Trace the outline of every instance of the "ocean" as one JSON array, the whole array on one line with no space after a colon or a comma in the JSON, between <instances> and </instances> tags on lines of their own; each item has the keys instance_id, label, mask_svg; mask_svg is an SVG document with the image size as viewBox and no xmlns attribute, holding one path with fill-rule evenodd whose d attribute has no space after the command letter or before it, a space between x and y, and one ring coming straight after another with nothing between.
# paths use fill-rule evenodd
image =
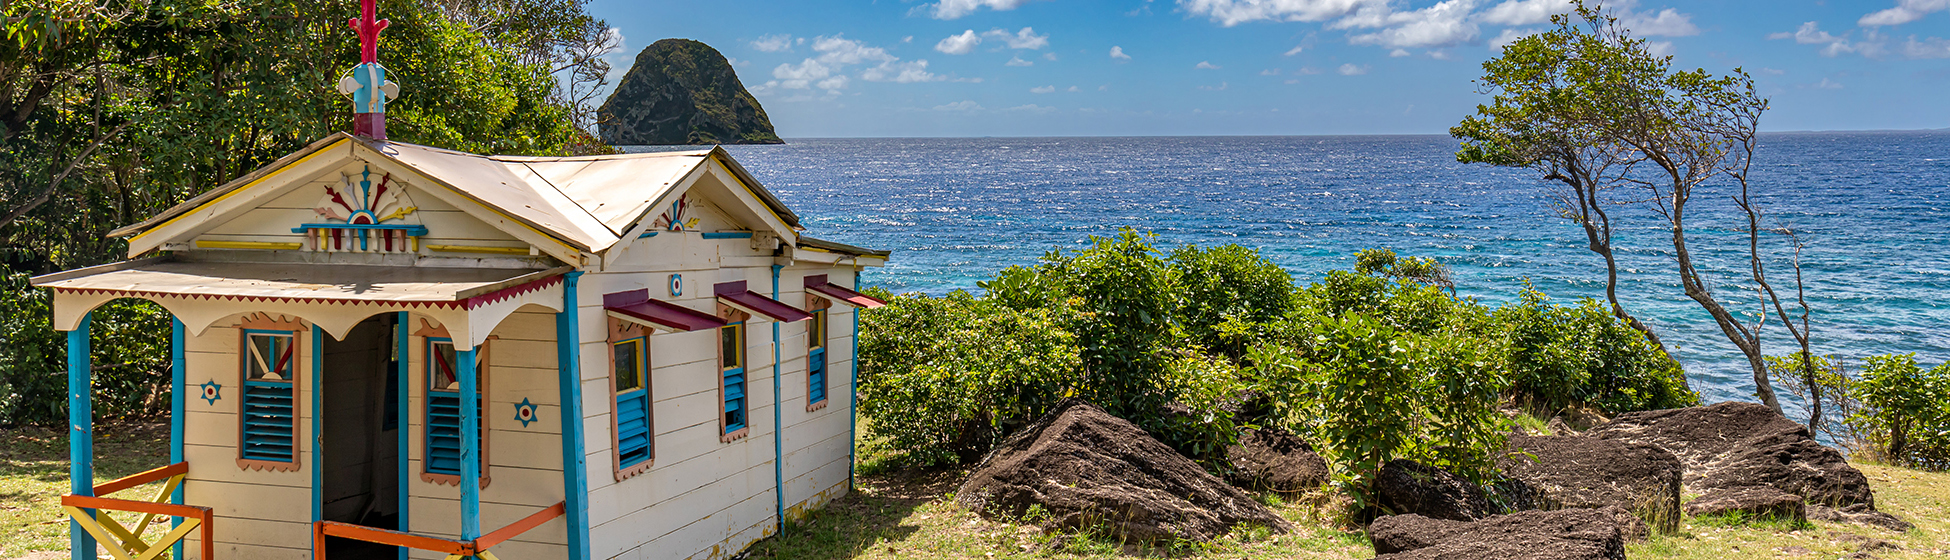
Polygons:
<instances>
[{"instance_id":1,"label":"ocean","mask_svg":"<svg viewBox=\"0 0 1950 560\"><path fill-rule=\"evenodd\" d=\"M1331 270L1351 268L1355 251L1372 247L1438 259L1452 268L1459 294L1492 303L1512 300L1526 282L1562 303L1603 295L1603 259L1588 250L1582 230L1555 213L1552 189L1535 172L1456 163L1453 138L1427 136L848 139L789 139L787 145L726 147L735 157L800 216L808 235L894 252L888 267L867 271L863 283L899 292L944 293L959 289L980 293L976 283L1011 265L1031 265L1051 249L1069 250L1126 226L1156 234L1160 245L1234 243L1254 248L1307 284ZM1753 176L1769 229L1791 228L1799 234L1817 352L1850 357L1914 351L1927 367L1950 359L1950 174L1950 132L1840 132L1765 134ZM1613 210L1626 307L1661 333L1706 401L1751 400L1753 385L1746 361L1680 287L1663 222L1643 204ZM1721 301L1740 314L1758 312L1745 255L1744 223L1723 183L1698 192L1688 220L1689 241ZM1784 235L1764 235L1771 284L1793 293L1793 250ZM1762 331L1770 355L1791 352L1794 342L1777 323Z\"/></svg>"}]
</instances>

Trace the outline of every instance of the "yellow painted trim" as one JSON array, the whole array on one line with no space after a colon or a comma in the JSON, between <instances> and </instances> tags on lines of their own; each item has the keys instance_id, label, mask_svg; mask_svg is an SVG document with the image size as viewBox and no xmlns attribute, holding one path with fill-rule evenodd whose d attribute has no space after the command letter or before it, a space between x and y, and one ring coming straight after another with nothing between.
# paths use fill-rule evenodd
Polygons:
<instances>
[{"instance_id":1,"label":"yellow painted trim","mask_svg":"<svg viewBox=\"0 0 1950 560\"><path fill-rule=\"evenodd\" d=\"M135 559L122 550L114 536L110 535L96 520L81 509L73 506L62 506L64 511L84 530L96 538L97 542L106 545L102 548L106 549L118 560L133 560Z\"/></svg>"},{"instance_id":2,"label":"yellow painted trim","mask_svg":"<svg viewBox=\"0 0 1950 560\"><path fill-rule=\"evenodd\" d=\"M286 169L300 165L311 159L334 149L351 140L343 138L335 142L285 166L277 172L269 173L243 186L222 195L202 205L184 212L176 217L148 229L131 237L128 241L132 244L151 233L164 228L199 211L221 202L231 197L248 190L270 179L279 175Z\"/></svg>"},{"instance_id":3,"label":"yellow painted trim","mask_svg":"<svg viewBox=\"0 0 1950 560\"><path fill-rule=\"evenodd\" d=\"M448 245L438 245L430 244L425 247L431 251L444 252L484 253L499 254L506 254L529 255L532 250L528 248L476 246Z\"/></svg>"},{"instance_id":4,"label":"yellow painted trim","mask_svg":"<svg viewBox=\"0 0 1950 560\"><path fill-rule=\"evenodd\" d=\"M262 242L199 240L195 242L196 248L211 249L248 249L271 250L296 250L303 247L303 243L293 242Z\"/></svg>"}]
</instances>

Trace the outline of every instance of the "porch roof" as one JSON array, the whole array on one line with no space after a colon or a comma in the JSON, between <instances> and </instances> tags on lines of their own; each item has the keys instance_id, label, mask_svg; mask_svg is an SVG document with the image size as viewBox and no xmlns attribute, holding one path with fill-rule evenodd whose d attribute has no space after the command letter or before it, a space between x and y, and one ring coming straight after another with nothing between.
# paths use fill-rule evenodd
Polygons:
<instances>
[{"instance_id":1,"label":"porch roof","mask_svg":"<svg viewBox=\"0 0 1950 560\"><path fill-rule=\"evenodd\" d=\"M476 299L565 273L569 267L548 270L448 268L292 263L180 262L158 258L123 262L35 277L32 285L58 290L117 293L132 296L159 295L211 299L254 299L271 300L439 304L471 308Z\"/></svg>"}]
</instances>

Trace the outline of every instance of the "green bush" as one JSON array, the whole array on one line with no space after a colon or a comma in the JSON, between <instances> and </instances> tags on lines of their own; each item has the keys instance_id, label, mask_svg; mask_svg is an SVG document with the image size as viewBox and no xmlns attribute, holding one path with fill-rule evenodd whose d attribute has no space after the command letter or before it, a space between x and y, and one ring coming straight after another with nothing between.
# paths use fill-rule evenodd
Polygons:
<instances>
[{"instance_id":1,"label":"green bush","mask_svg":"<svg viewBox=\"0 0 1950 560\"><path fill-rule=\"evenodd\" d=\"M1918 364L1913 353L1870 357L1860 379L1849 384L1849 396L1860 402L1860 408L1844 420L1850 428L1867 439L1868 447L1888 463L1941 470L1950 467L1950 362L1924 371Z\"/></svg>"},{"instance_id":2,"label":"green bush","mask_svg":"<svg viewBox=\"0 0 1950 560\"><path fill-rule=\"evenodd\" d=\"M1610 413L1697 405L1699 397L1685 386L1683 369L1635 329L1612 315L1601 302L1587 297L1574 306L1553 306L1547 296L1526 286L1517 302L1499 307L1491 316L1492 330L1500 332L1507 343L1501 347L1513 381L1512 394L1531 404L1555 411L1582 402Z\"/></svg>"},{"instance_id":3,"label":"green bush","mask_svg":"<svg viewBox=\"0 0 1950 560\"><path fill-rule=\"evenodd\" d=\"M52 330L49 291L30 287L25 274L0 275L0 425L36 424L53 426L67 422L67 334ZM145 417L166 412L170 398L170 318L160 306L146 301L124 299L112 301L96 309L92 316L93 410L97 419Z\"/></svg>"},{"instance_id":4,"label":"green bush","mask_svg":"<svg viewBox=\"0 0 1950 560\"><path fill-rule=\"evenodd\" d=\"M1294 309L1294 284L1290 274L1254 250L1237 245L1226 245L1206 249L1191 245L1183 245L1171 252L1169 265L1176 294L1180 300L1177 316L1191 342L1234 359L1242 358L1250 346L1242 337L1228 333L1228 326L1258 325L1279 321Z\"/></svg>"},{"instance_id":5,"label":"green bush","mask_svg":"<svg viewBox=\"0 0 1950 560\"><path fill-rule=\"evenodd\" d=\"M975 460L1019 426L1045 413L1063 396L1071 383L1079 353L1074 339L1055 315L1062 310L1014 310L958 291L942 298L907 296L892 298L888 306L863 315L861 339L860 411L876 434L886 437L891 449L905 454L898 462L907 466L948 465Z\"/></svg>"}]
</instances>

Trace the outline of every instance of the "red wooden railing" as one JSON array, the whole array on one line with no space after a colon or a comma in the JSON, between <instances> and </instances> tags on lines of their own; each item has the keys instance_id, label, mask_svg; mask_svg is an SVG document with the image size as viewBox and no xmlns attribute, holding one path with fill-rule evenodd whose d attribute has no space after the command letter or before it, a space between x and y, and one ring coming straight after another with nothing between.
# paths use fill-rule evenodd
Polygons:
<instances>
[{"instance_id":1,"label":"red wooden railing","mask_svg":"<svg viewBox=\"0 0 1950 560\"><path fill-rule=\"evenodd\" d=\"M333 521L319 521L314 524L314 558L325 558L325 537L338 537L380 544L444 553L448 555L448 559L478 557L490 560L495 558L489 549L566 513L566 502L558 503L526 517L514 523L470 541L433 537L398 531L374 528Z\"/></svg>"},{"instance_id":2,"label":"red wooden railing","mask_svg":"<svg viewBox=\"0 0 1950 560\"><path fill-rule=\"evenodd\" d=\"M200 531L201 558L208 560L213 557L214 543L212 537L213 510L208 507L180 505L166 503L183 481L188 469L186 462L154 469L95 486L93 496L62 495L61 506L83 529L91 534L118 560L151 560L160 556L193 531ZM120 491L164 480L168 481L153 500L146 501L101 497ZM154 543L143 542L141 536L153 522L164 516L183 517L183 523L170 531ZM144 514L133 531L109 516L107 511L124 511Z\"/></svg>"}]
</instances>

